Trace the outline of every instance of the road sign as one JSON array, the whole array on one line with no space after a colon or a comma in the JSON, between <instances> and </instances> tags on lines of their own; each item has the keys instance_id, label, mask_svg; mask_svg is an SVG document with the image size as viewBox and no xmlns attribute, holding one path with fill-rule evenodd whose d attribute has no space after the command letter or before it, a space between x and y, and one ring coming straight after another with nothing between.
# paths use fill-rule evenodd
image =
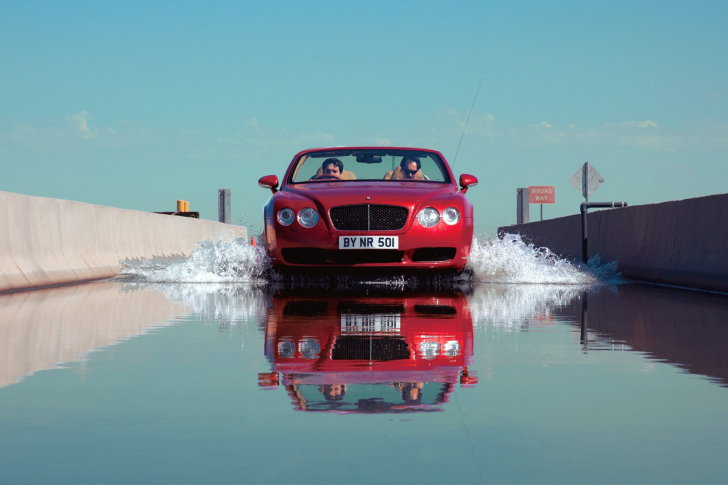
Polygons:
<instances>
[{"instance_id":1,"label":"road sign","mask_svg":"<svg viewBox=\"0 0 728 485\"><path fill-rule=\"evenodd\" d=\"M555 186L528 186L529 204L555 204Z\"/></svg>"},{"instance_id":2,"label":"road sign","mask_svg":"<svg viewBox=\"0 0 728 485\"><path fill-rule=\"evenodd\" d=\"M585 198L588 201L590 197L604 181L603 177L587 162L568 180Z\"/></svg>"}]
</instances>

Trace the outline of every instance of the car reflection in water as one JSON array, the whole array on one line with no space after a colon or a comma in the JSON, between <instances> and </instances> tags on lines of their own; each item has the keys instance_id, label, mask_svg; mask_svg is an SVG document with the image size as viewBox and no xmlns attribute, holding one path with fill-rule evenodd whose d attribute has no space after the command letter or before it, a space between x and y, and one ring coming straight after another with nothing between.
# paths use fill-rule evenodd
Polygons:
<instances>
[{"instance_id":1,"label":"car reflection in water","mask_svg":"<svg viewBox=\"0 0 728 485\"><path fill-rule=\"evenodd\" d=\"M283 293L273 296L266 323L265 354L272 366L272 372L259 374L259 386L267 388L284 387L293 400L295 409L305 411L345 413L394 413L440 411L456 384L469 388L477 383L477 377L467 372L473 356L473 324L466 296L457 292L389 296L355 293L324 297L319 294Z\"/></svg>"}]
</instances>

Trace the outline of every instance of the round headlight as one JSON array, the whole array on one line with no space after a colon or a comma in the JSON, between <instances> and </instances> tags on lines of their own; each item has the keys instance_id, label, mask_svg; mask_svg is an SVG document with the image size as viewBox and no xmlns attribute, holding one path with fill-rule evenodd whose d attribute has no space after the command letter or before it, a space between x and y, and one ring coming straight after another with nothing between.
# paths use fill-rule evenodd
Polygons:
<instances>
[{"instance_id":1,"label":"round headlight","mask_svg":"<svg viewBox=\"0 0 728 485\"><path fill-rule=\"evenodd\" d=\"M319 216L316 210L309 208L304 208L299 212L298 217L298 221L303 227L310 228L315 226L319 220Z\"/></svg>"},{"instance_id":2,"label":"round headlight","mask_svg":"<svg viewBox=\"0 0 728 485\"><path fill-rule=\"evenodd\" d=\"M420 345L420 351L422 359L434 359L439 353L440 349L440 345L438 342L430 341L423 341Z\"/></svg>"},{"instance_id":3,"label":"round headlight","mask_svg":"<svg viewBox=\"0 0 728 485\"><path fill-rule=\"evenodd\" d=\"M284 226L289 226L295 220L295 215L294 211L289 208L285 208L278 211L277 219L280 224Z\"/></svg>"},{"instance_id":4,"label":"round headlight","mask_svg":"<svg viewBox=\"0 0 728 485\"><path fill-rule=\"evenodd\" d=\"M458 356L460 353L460 346L459 342L455 340L451 340L446 342L444 346L444 354L451 357L454 356Z\"/></svg>"},{"instance_id":5,"label":"round headlight","mask_svg":"<svg viewBox=\"0 0 728 485\"><path fill-rule=\"evenodd\" d=\"M309 360L316 358L320 351L320 344L316 339L312 338L303 338L298 344L298 349L301 354L304 358Z\"/></svg>"},{"instance_id":6,"label":"round headlight","mask_svg":"<svg viewBox=\"0 0 728 485\"><path fill-rule=\"evenodd\" d=\"M294 358L296 351L296 347L294 342L288 341L280 341L278 344L278 353L281 358Z\"/></svg>"},{"instance_id":7,"label":"round headlight","mask_svg":"<svg viewBox=\"0 0 728 485\"><path fill-rule=\"evenodd\" d=\"M443 211L443 215L442 217L444 222L449 225L453 225L457 223L460 219L460 213L455 207L449 207Z\"/></svg>"},{"instance_id":8,"label":"round headlight","mask_svg":"<svg viewBox=\"0 0 728 485\"><path fill-rule=\"evenodd\" d=\"M418 220L423 227L432 227L436 225L439 221L439 214L437 210L433 208L429 207L428 208L422 209L417 216Z\"/></svg>"}]
</instances>

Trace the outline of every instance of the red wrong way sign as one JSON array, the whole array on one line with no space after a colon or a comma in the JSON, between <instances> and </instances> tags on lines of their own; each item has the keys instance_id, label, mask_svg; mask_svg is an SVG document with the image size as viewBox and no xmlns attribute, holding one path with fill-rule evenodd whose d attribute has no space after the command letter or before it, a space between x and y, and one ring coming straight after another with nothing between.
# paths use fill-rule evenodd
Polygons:
<instances>
[{"instance_id":1,"label":"red wrong way sign","mask_svg":"<svg viewBox=\"0 0 728 485\"><path fill-rule=\"evenodd\" d=\"M555 204L555 186L528 186L529 204Z\"/></svg>"}]
</instances>

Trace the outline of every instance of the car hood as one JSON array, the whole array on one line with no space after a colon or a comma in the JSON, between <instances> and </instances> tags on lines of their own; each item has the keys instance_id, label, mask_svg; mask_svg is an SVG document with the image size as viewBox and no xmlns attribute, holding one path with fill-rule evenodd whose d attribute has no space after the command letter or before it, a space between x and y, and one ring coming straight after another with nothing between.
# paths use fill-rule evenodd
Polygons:
<instances>
[{"instance_id":1,"label":"car hood","mask_svg":"<svg viewBox=\"0 0 728 485\"><path fill-rule=\"evenodd\" d=\"M450 184L442 184L411 182L374 182L370 183L358 182L319 182L307 184L299 184L285 187L284 191L305 197L327 208L341 205L364 204L378 204L406 206L412 208L418 206L424 201L440 195L457 192L457 187Z\"/></svg>"}]
</instances>

